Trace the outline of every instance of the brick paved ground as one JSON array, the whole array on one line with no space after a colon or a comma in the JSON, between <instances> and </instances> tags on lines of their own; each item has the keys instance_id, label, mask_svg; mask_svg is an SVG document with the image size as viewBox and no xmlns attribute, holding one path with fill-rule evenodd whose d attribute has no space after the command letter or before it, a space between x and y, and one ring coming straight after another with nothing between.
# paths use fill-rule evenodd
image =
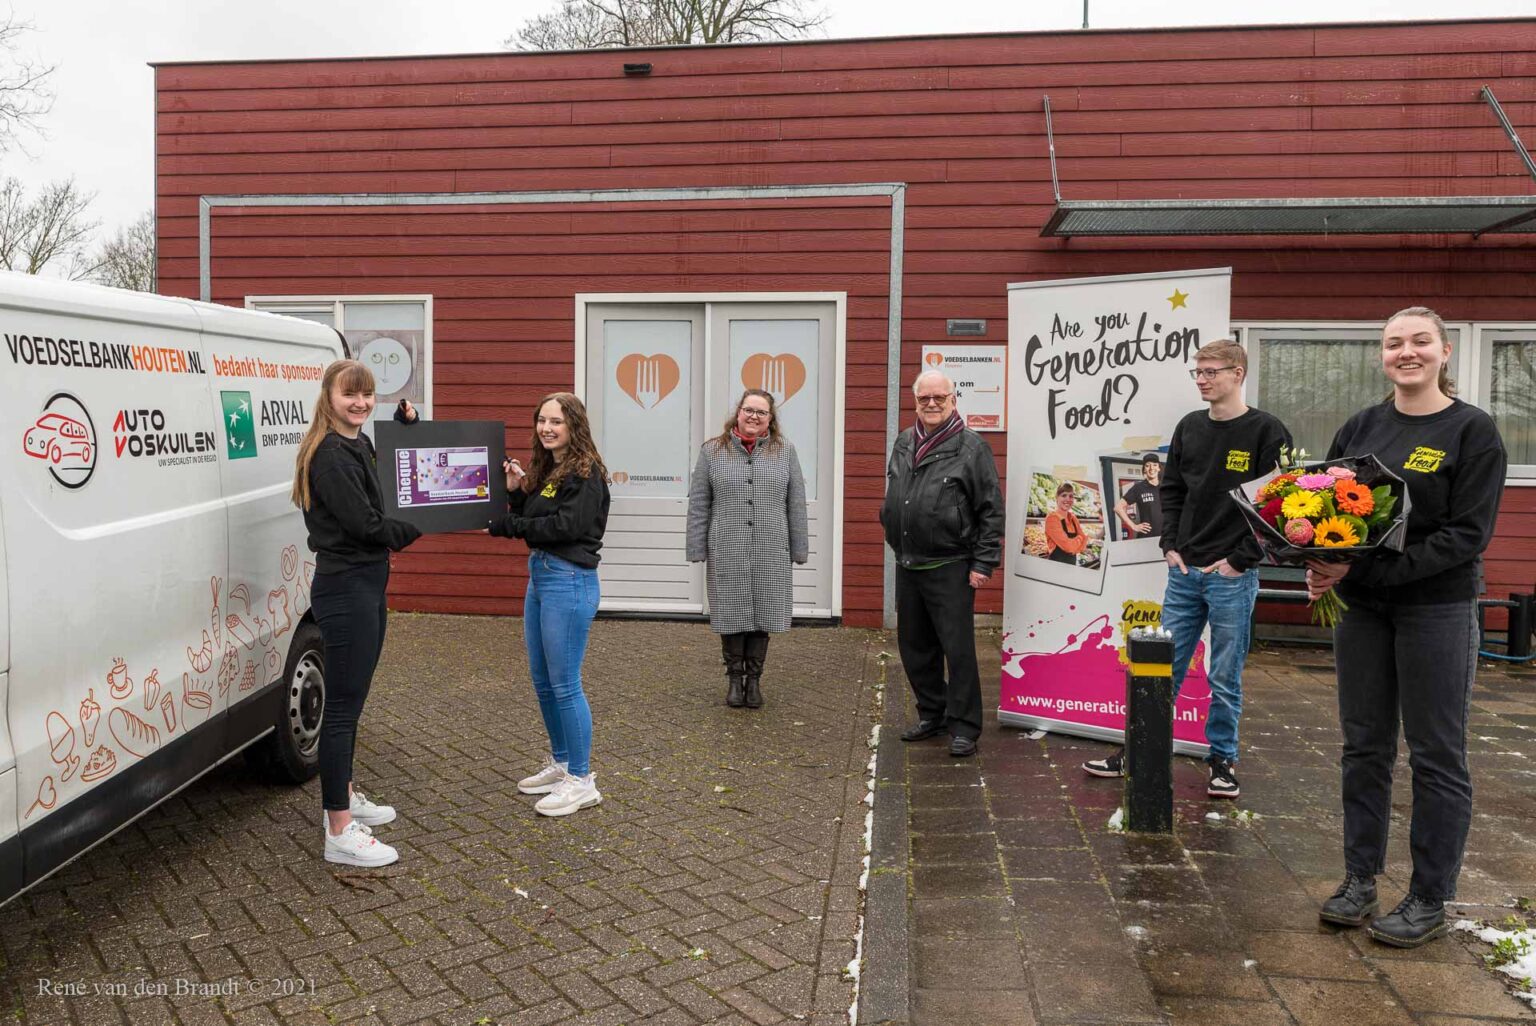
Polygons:
<instances>
[{"instance_id":1,"label":"brick paved ground","mask_svg":"<svg viewBox=\"0 0 1536 1026\"><path fill-rule=\"evenodd\" d=\"M1255 655L1245 678L1241 808L1258 816L1246 824L1227 815L1235 805L1206 800L1204 766L1182 757L1175 765L1176 837L1131 837L1106 828L1120 800L1120 783L1085 777L1078 764L1107 750L1103 744L1050 735L1037 739L988 721L977 760L952 760L938 740L904 747L893 735L912 714L899 677L892 682L880 750L870 917L890 923L910 916L910 992L893 993L866 976L861 1026L880 1020L935 1026L971 1022L996 1026L1173 1023L1183 1026L1333 1026L1339 1024L1450 1026L1536 1020L1480 962L1487 947L1457 934L1410 953L1386 948L1357 931L1321 926L1316 909L1341 878L1338 736L1331 651L1291 648ZM1475 791L1475 815L1456 913L1502 920L1519 897L1536 897L1536 674L1484 667L1474 691L1470 745ZM1388 873L1378 881L1389 910L1407 888L1409 777L1405 759L1399 762ZM978 637L989 710L997 707L997 637ZM905 797L908 815L892 818Z\"/></svg>"},{"instance_id":2,"label":"brick paved ground","mask_svg":"<svg viewBox=\"0 0 1536 1026\"><path fill-rule=\"evenodd\" d=\"M529 685L519 620L396 615L365 720L358 760L358 783L399 808L401 819L378 832L402 851L402 863L382 871L339 875L321 861L318 785L293 790L256 784L240 767L226 767L0 912L0 1013L29 1024L499 1024L503 1026L845 1022L853 986L841 973L854 954L869 729L876 715L870 681L879 635L853 630L798 630L772 644L765 680L767 707L756 713L725 709L717 640L701 625L600 621L594 628L586 675L596 723L594 760L604 805L557 822L536 816L514 780L542 764L542 731ZM304 994L176 997L176 983L226 980L300 980ZM39 997L37 981L126 986L129 996ZM139 983L171 993L132 996Z\"/></svg>"}]
</instances>

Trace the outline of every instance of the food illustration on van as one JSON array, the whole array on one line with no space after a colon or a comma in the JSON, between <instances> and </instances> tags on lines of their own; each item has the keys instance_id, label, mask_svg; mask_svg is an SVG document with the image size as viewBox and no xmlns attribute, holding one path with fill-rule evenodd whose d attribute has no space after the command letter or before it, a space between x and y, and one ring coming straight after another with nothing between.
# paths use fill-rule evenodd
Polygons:
<instances>
[{"instance_id":1,"label":"food illustration on van","mask_svg":"<svg viewBox=\"0 0 1536 1026\"><path fill-rule=\"evenodd\" d=\"M93 782L108 776L116 769L117 761L114 752L104 744L94 750L86 761L85 768L81 778L84 782Z\"/></svg>"},{"instance_id":2,"label":"food illustration on van","mask_svg":"<svg viewBox=\"0 0 1536 1026\"><path fill-rule=\"evenodd\" d=\"M201 712L200 720L205 720L212 708L212 697L207 688L207 682L193 679L189 673L183 673L183 724L190 729L192 725L192 715L188 710L197 710Z\"/></svg>"},{"instance_id":3,"label":"food illustration on van","mask_svg":"<svg viewBox=\"0 0 1536 1026\"><path fill-rule=\"evenodd\" d=\"M40 785L35 802L30 806L25 814L24 818L29 818L39 807L45 811L52 809L57 802L58 796L56 785L53 777L49 775L44 777Z\"/></svg>"},{"instance_id":4,"label":"food illustration on van","mask_svg":"<svg viewBox=\"0 0 1536 1026\"><path fill-rule=\"evenodd\" d=\"M238 691L243 692L249 691L255 684L256 665L253 663L247 663L244 667L240 680Z\"/></svg>"},{"instance_id":5,"label":"food illustration on van","mask_svg":"<svg viewBox=\"0 0 1536 1026\"><path fill-rule=\"evenodd\" d=\"M272 640L279 638L290 630L292 626L292 620L289 610L289 596L286 586L269 592L267 602L267 609L272 618Z\"/></svg>"},{"instance_id":6,"label":"food illustration on van","mask_svg":"<svg viewBox=\"0 0 1536 1026\"><path fill-rule=\"evenodd\" d=\"M160 706L163 718L168 733L174 733L177 728L177 720L174 696L168 692L163 696Z\"/></svg>"},{"instance_id":7,"label":"food illustration on van","mask_svg":"<svg viewBox=\"0 0 1536 1026\"><path fill-rule=\"evenodd\" d=\"M91 463L92 445L89 431L86 425L75 419L62 414L49 412L39 417L24 437L24 449L31 456L47 460L57 466L67 461L83 465Z\"/></svg>"},{"instance_id":8,"label":"food illustration on van","mask_svg":"<svg viewBox=\"0 0 1536 1026\"><path fill-rule=\"evenodd\" d=\"M65 768L60 778L64 781L70 780L79 767L80 759L74 754L75 742L75 734L74 729L60 712L49 712L46 722L47 733L50 741L50 752L53 762Z\"/></svg>"},{"instance_id":9,"label":"food illustration on van","mask_svg":"<svg viewBox=\"0 0 1536 1026\"><path fill-rule=\"evenodd\" d=\"M188 660L193 670L199 673L206 673L212 666L213 660L214 644L207 630L202 630L202 646L200 650L193 650L189 645L186 649Z\"/></svg>"},{"instance_id":10,"label":"food illustration on van","mask_svg":"<svg viewBox=\"0 0 1536 1026\"><path fill-rule=\"evenodd\" d=\"M144 688L144 707L146 711L152 711L158 702L161 690L161 686L158 677L158 668L152 670L143 682Z\"/></svg>"},{"instance_id":11,"label":"food illustration on van","mask_svg":"<svg viewBox=\"0 0 1536 1026\"><path fill-rule=\"evenodd\" d=\"M280 567L284 581L292 581L297 571L298 565L298 550L296 546L290 545L282 549Z\"/></svg>"},{"instance_id":12,"label":"food illustration on van","mask_svg":"<svg viewBox=\"0 0 1536 1026\"><path fill-rule=\"evenodd\" d=\"M158 747L160 742L160 732L158 728L120 707L111 710L108 720L110 732L121 748L129 754L141 759L146 757Z\"/></svg>"},{"instance_id":13,"label":"food illustration on van","mask_svg":"<svg viewBox=\"0 0 1536 1026\"><path fill-rule=\"evenodd\" d=\"M223 583L223 579L216 576L209 579L212 595L212 607L210 616L212 631L212 636L214 645L222 644L222 623L220 615L220 596Z\"/></svg>"},{"instance_id":14,"label":"food illustration on van","mask_svg":"<svg viewBox=\"0 0 1536 1026\"><path fill-rule=\"evenodd\" d=\"M79 709L79 716L85 747L90 750L95 743L95 736L101 712L101 707L94 699L94 689L88 689L87 697L81 702Z\"/></svg>"},{"instance_id":15,"label":"food illustration on van","mask_svg":"<svg viewBox=\"0 0 1536 1026\"><path fill-rule=\"evenodd\" d=\"M225 649L217 676L218 692L221 697L226 695L238 672L238 659L237 650L231 645Z\"/></svg>"},{"instance_id":16,"label":"food illustration on van","mask_svg":"<svg viewBox=\"0 0 1536 1026\"><path fill-rule=\"evenodd\" d=\"M114 658L114 663L107 675L107 681L111 697L118 700L127 699L132 693L134 683L132 679L128 677L126 665L121 656Z\"/></svg>"}]
</instances>

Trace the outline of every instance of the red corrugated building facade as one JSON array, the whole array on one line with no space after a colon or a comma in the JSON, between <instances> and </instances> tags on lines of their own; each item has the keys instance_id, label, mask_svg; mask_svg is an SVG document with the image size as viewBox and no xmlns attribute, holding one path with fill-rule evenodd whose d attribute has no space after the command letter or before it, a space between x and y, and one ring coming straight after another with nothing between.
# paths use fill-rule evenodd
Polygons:
<instances>
[{"instance_id":1,"label":"red corrugated building facade","mask_svg":"<svg viewBox=\"0 0 1536 1026\"><path fill-rule=\"evenodd\" d=\"M1316 343L1320 365L1372 356L1371 328L1401 305L1430 304L1455 326L1478 402L1502 402L1516 478L1534 473L1529 420L1518 430L1536 338L1536 234L1469 234L1067 239L1040 236L1054 205L1043 98L1049 95L1062 195L1073 199L1532 196L1536 183L1479 91L1488 86L1528 143L1536 130L1536 20L1518 21L1015 34L566 53L160 65L156 70L156 180L161 291L195 298L200 292L200 204L210 247L203 270L213 301L346 317L349 337L362 338L398 303L419 303L423 394L436 418L504 419L513 451L525 448L535 400L595 372L591 333L605 323L577 297L625 311L702 309L705 302L771 305L778 296L833 317L817 432L828 437L821 543L836 593L821 610L854 625L879 625L885 596L880 507L893 379L900 388L900 424L911 422L909 386L926 343L1005 343L1008 282L1228 265L1233 269L1233 318L1261 375L1253 401L1294 402L1264 386L1262 347ZM507 542L458 534L425 539L398 560L391 596L401 610L519 614L523 563ZM1489 563L1490 591L1531 590L1536 574L1536 489L1511 482ZM698 365L694 436L719 432L717 384ZM775 194L779 186L890 184L904 202L894 232L892 194ZM900 367L890 366L893 242L898 245ZM326 196L319 204L202 203L203 197ZM555 200L472 204L418 198L548 193ZM949 318L985 318L985 337L947 340ZM1002 590L993 583L978 608L1000 612ZM358 205L355 196L414 196L390 205ZM598 190L671 190L606 199ZM988 434L1003 468L1005 435ZM1352 410L1368 395L1331 396ZM650 64L649 74L625 74L624 64Z\"/></svg>"}]
</instances>

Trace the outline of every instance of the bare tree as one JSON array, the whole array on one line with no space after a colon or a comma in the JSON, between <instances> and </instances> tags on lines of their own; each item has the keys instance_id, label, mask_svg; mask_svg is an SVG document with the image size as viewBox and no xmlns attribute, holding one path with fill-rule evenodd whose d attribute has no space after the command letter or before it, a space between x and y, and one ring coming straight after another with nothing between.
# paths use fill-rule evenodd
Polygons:
<instances>
[{"instance_id":1,"label":"bare tree","mask_svg":"<svg viewBox=\"0 0 1536 1026\"><path fill-rule=\"evenodd\" d=\"M72 178L49 183L36 198L28 198L24 185L14 178L7 178L0 186L0 264L6 269L36 275L51 267L72 281L92 276L96 262L87 256L90 237L100 224L87 216L95 194L80 192Z\"/></svg>"},{"instance_id":2,"label":"bare tree","mask_svg":"<svg viewBox=\"0 0 1536 1026\"><path fill-rule=\"evenodd\" d=\"M100 247L94 258L95 268L91 278L102 285L153 293L156 288L156 227L153 211L146 211L130 224L119 229L116 235Z\"/></svg>"},{"instance_id":3,"label":"bare tree","mask_svg":"<svg viewBox=\"0 0 1536 1026\"><path fill-rule=\"evenodd\" d=\"M825 11L809 6L807 0L562 0L555 10L527 21L505 44L510 48L524 50L554 50L765 41L806 37L825 22Z\"/></svg>"},{"instance_id":4,"label":"bare tree","mask_svg":"<svg viewBox=\"0 0 1536 1026\"><path fill-rule=\"evenodd\" d=\"M20 44L21 38L32 29L31 23L17 20L13 13L0 18L0 151L15 145L22 131L37 131L40 119L51 109L53 96L46 81L54 70L54 66L42 64L24 52Z\"/></svg>"}]
</instances>

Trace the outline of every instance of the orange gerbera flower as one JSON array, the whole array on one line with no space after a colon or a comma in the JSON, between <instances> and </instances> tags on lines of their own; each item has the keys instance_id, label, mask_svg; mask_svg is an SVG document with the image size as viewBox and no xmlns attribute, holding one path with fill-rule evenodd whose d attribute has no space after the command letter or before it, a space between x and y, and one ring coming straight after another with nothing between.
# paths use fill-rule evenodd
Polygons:
<instances>
[{"instance_id":1,"label":"orange gerbera flower","mask_svg":"<svg viewBox=\"0 0 1536 1026\"><path fill-rule=\"evenodd\" d=\"M1322 520L1317 524L1314 537L1314 545L1325 547L1351 547L1359 544L1359 537L1353 525L1340 517L1330 517Z\"/></svg>"},{"instance_id":2,"label":"orange gerbera flower","mask_svg":"<svg viewBox=\"0 0 1536 1026\"><path fill-rule=\"evenodd\" d=\"M1374 496L1370 490L1356 481L1342 480L1336 484L1334 491L1337 508L1342 512L1364 517L1369 515L1374 509Z\"/></svg>"}]
</instances>

